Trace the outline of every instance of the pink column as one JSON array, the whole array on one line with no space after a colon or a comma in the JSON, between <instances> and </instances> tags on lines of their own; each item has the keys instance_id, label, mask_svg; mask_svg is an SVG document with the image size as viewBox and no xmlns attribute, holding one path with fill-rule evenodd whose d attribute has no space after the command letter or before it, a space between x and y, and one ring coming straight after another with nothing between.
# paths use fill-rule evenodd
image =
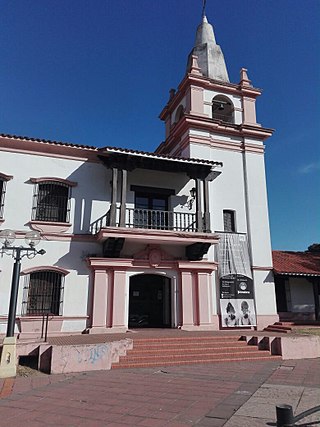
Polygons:
<instances>
[{"instance_id":1,"label":"pink column","mask_svg":"<svg viewBox=\"0 0 320 427\"><path fill-rule=\"evenodd\" d=\"M112 329L116 329L120 331L126 331L128 324L128 296L126 282L126 271L114 271L114 278L113 301L113 316Z\"/></svg>"},{"instance_id":2,"label":"pink column","mask_svg":"<svg viewBox=\"0 0 320 427\"><path fill-rule=\"evenodd\" d=\"M242 121L246 124L256 124L256 120L255 99L243 96L243 105L244 121Z\"/></svg>"},{"instance_id":3,"label":"pink column","mask_svg":"<svg viewBox=\"0 0 320 427\"><path fill-rule=\"evenodd\" d=\"M93 298L92 311L92 327L90 331L92 333L99 333L103 332L106 328L107 313L108 301L109 288L110 284L110 279L109 272L104 269L94 270Z\"/></svg>"},{"instance_id":4,"label":"pink column","mask_svg":"<svg viewBox=\"0 0 320 427\"><path fill-rule=\"evenodd\" d=\"M194 304L193 297L193 286L192 273L189 271L182 271L181 274L182 301L182 316L183 322L182 327L194 326L194 311L193 302Z\"/></svg>"},{"instance_id":5,"label":"pink column","mask_svg":"<svg viewBox=\"0 0 320 427\"><path fill-rule=\"evenodd\" d=\"M199 314L200 326L205 325L211 325L211 309L210 311L211 303L210 305L211 299L211 295L209 286L209 281L210 275L206 272L198 272L198 284L199 306Z\"/></svg>"}]
</instances>

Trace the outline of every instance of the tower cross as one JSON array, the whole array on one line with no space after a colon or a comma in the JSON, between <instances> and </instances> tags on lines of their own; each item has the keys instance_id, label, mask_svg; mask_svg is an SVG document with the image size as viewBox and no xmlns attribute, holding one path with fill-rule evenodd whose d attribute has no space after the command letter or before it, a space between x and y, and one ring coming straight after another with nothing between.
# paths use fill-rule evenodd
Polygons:
<instances>
[{"instance_id":1,"label":"tower cross","mask_svg":"<svg viewBox=\"0 0 320 427\"><path fill-rule=\"evenodd\" d=\"M203 0L202 11L202 19L205 15L206 1L207 0Z\"/></svg>"}]
</instances>

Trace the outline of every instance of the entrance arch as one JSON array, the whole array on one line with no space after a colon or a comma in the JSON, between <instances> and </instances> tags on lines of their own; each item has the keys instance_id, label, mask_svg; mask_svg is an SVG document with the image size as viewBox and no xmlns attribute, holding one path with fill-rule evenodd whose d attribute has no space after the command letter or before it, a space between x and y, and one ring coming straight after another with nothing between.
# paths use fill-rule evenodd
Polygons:
<instances>
[{"instance_id":1,"label":"entrance arch","mask_svg":"<svg viewBox=\"0 0 320 427\"><path fill-rule=\"evenodd\" d=\"M169 278L161 275L153 274L138 274L130 278L129 289L129 315L128 324L129 328L162 328L171 327L171 282Z\"/></svg>"}]
</instances>

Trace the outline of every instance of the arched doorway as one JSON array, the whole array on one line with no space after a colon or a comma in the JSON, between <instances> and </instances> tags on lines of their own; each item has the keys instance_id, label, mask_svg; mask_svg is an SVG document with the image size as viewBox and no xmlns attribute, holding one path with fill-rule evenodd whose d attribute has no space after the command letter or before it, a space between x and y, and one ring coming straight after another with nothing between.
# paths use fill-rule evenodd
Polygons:
<instances>
[{"instance_id":1,"label":"arched doorway","mask_svg":"<svg viewBox=\"0 0 320 427\"><path fill-rule=\"evenodd\" d=\"M170 279L161 275L151 274L141 274L130 277L129 300L129 319L128 324L129 328L138 328L143 327L148 328L160 328L171 327L171 286Z\"/></svg>"}]
</instances>

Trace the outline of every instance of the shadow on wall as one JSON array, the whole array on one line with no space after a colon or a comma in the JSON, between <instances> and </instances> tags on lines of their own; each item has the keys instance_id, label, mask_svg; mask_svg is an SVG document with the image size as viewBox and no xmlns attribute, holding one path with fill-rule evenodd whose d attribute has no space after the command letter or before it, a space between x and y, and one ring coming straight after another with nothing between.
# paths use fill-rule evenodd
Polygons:
<instances>
[{"instance_id":1,"label":"shadow on wall","mask_svg":"<svg viewBox=\"0 0 320 427\"><path fill-rule=\"evenodd\" d=\"M72 189L73 217L69 219L73 224L73 231L75 234L80 233L88 233L92 221L105 214L109 209L111 194L111 188L110 184L111 176L111 171L99 163L85 162L71 174L67 178L68 180L77 182L77 186Z\"/></svg>"}]
</instances>

